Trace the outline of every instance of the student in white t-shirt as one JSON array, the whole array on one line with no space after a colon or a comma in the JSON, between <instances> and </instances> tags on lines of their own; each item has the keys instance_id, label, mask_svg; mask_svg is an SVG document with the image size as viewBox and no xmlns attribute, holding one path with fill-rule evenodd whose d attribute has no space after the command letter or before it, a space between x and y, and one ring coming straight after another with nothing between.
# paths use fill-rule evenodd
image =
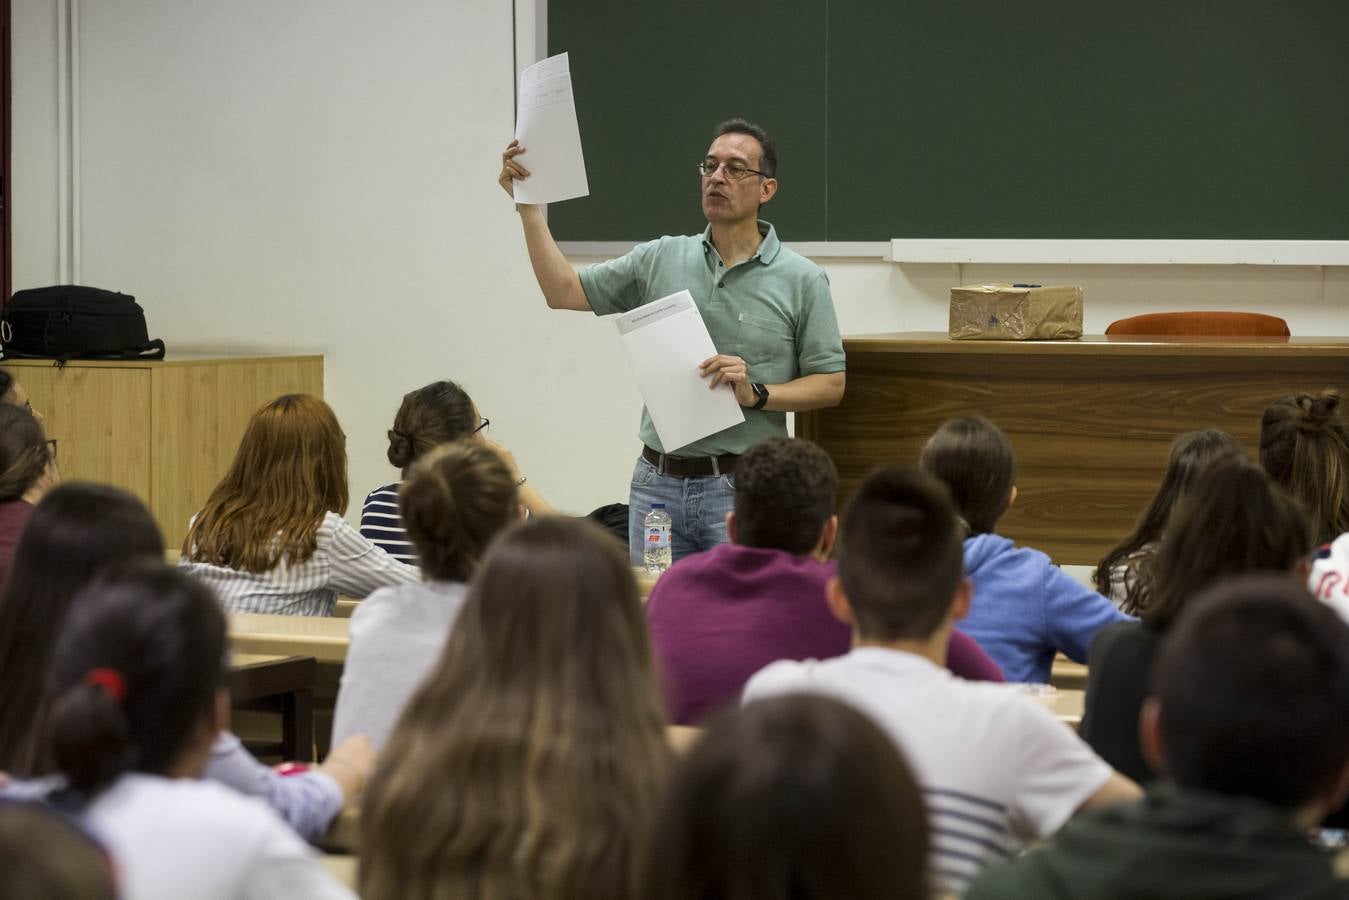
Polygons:
<instances>
[{"instance_id":1,"label":"student in white t-shirt","mask_svg":"<svg viewBox=\"0 0 1349 900\"><path fill-rule=\"evenodd\" d=\"M351 619L350 642L335 708L333 734L335 742L360 734L368 735L377 749L382 747L412 694L433 666L463 605L469 579L491 540L510 524L522 518L524 510L514 477L499 455L481 441L463 440L437 447L414 463L398 497L399 512L420 561L424 581L380 589L360 604Z\"/></svg>"},{"instance_id":2,"label":"student in white t-shirt","mask_svg":"<svg viewBox=\"0 0 1349 900\"><path fill-rule=\"evenodd\" d=\"M197 779L228 716L229 702L225 682L226 622L210 590L160 562L143 562L82 592L74 604L52 660L51 748L64 783L49 796L51 804L67 808L109 851L123 900L258 898L351 898L351 894L328 875L314 852L261 800L241 796L225 786Z\"/></svg>"},{"instance_id":3,"label":"student in white t-shirt","mask_svg":"<svg viewBox=\"0 0 1349 900\"><path fill-rule=\"evenodd\" d=\"M899 746L923 789L932 833L931 869L936 887L958 895L986 863L1010 858L1029 841L1052 834L1078 810L1131 800L1139 796L1139 787L1110 768L1048 710L1010 686L963 681L943 668L949 632L969 608L972 587L962 573L962 542L949 492L932 477L913 469L886 467L873 472L853 494L840 523L839 575L828 583L827 596L833 613L854 626L854 649L845 656L825 661L778 661L759 672L746 684L743 701L796 692L819 692L839 697L871 715Z\"/></svg>"}]
</instances>

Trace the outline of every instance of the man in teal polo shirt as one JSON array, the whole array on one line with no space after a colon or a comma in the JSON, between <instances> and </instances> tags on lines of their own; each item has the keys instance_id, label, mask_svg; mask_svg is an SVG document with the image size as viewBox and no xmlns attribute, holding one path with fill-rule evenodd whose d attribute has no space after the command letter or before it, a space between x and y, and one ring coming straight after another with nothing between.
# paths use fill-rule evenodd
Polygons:
<instances>
[{"instance_id":1,"label":"man in teal polo shirt","mask_svg":"<svg viewBox=\"0 0 1349 900\"><path fill-rule=\"evenodd\" d=\"M663 237L641 245L619 258L575 272L554 241L540 207L518 204L532 268L549 308L619 314L684 289L691 292L719 354L700 364L711 388L728 384L745 411L745 422L683 447L664 448L644 408L640 432L644 447L633 474L629 518L630 552L634 565L641 563L642 521L653 503L663 502L673 521L674 559L727 541L725 517L733 508L735 460L761 439L786 434L786 413L838 405L845 386L845 359L826 275L822 269L781 244L772 225L758 219L758 211L777 192L775 144L763 129L739 118L719 124L700 168L702 208L709 225L701 235ZM513 197L513 182L530 174L514 158L526 149L514 141L505 149L499 183Z\"/></svg>"}]
</instances>

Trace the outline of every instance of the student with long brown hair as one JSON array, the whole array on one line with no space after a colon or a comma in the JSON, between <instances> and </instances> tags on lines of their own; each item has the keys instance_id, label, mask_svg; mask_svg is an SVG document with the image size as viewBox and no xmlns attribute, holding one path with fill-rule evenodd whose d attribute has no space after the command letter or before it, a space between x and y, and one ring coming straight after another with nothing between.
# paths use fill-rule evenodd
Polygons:
<instances>
[{"instance_id":1,"label":"student with long brown hair","mask_svg":"<svg viewBox=\"0 0 1349 900\"><path fill-rule=\"evenodd\" d=\"M331 616L338 592L361 599L379 587L417 581L417 570L398 562L365 539L342 518L348 503L345 437L330 407L317 397L291 393L264 405L251 419L230 469L194 518L183 544L180 566L212 588L231 611Z\"/></svg>"},{"instance_id":2,"label":"student with long brown hair","mask_svg":"<svg viewBox=\"0 0 1349 900\"><path fill-rule=\"evenodd\" d=\"M1312 523L1314 544L1328 543L1349 530L1349 426L1340 415L1340 394L1328 389L1317 395L1301 394L1286 396L1271 404L1262 415L1259 443L1260 463L1275 481L1302 504Z\"/></svg>"},{"instance_id":3,"label":"student with long brown hair","mask_svg":"<svg viewBox=\"0 0 1349 900\"><path fill-rule=\"evenodd\" d=\"M463 605L469 579L494 536L521 516L520 500L512 474L497 454L481 442L463 440L435 447L414 464L399 493L399 513L415 546L424 582L379 589L360 605L351 618L350 639L335 710L333 733L335 741L353 734L367 734L377 747L382 746L409 697L434 664Z\"/></svg>"},{"instance_id":4,"label":"student with long brown hair","mask_svg":"<svg viewBox=\"0 0 1349 900\"><path fill-rule=\"evenodd\" d=\"M541 517L503 534L482 562L438 664L413 697L389 740L363 804L359 888L365 900L422 900L426 898L534 898L538 900L613 900L638 896L643 848L670 762L638 589L620 547L592 524L559 517Z\"/></svg>"},{"instance_id":5,"label":"student with long brown hair","mask_svg":"<svg viewBox=\"0 0 1349 900\"><path fill-rule=\"evenodd\" d=\"M1097 591L1107 596L1127 613L1137 613L1136 587L1141 567L1153 554L1172 509L1191 487L1198 474L1215 459L1224 456L1243 456L1245 452L1240 443L1228 433L1217 429L1205 429L1181 434L1171 444L1166 469L1157 491L1140 517L1133 531L1100 560L1093 577Z\"/></svg>"},{"instance_id":6,"label":"student with long brown hair","mask_svg":"<svg viewBox=\"0 0 1349 900\"><path fill-rule=\"evenodd\" d=\"M1223 578L1249 572L1278 572L1305 579L1307 558L1311 544L1309 522L1297 503L1274 483L1260 467L1240 456L1216 459L1198 478L1170 517L1155 555L1143 570L1138 590L1143 621L1104 628L1092 645L1084 716L1078 732L1099 754L1121 772L1140 782L1155 777L1139 747L1138 715L1148 691L1150 670L1162 637L1196 595Z\"/></svg>"}]
</instances>

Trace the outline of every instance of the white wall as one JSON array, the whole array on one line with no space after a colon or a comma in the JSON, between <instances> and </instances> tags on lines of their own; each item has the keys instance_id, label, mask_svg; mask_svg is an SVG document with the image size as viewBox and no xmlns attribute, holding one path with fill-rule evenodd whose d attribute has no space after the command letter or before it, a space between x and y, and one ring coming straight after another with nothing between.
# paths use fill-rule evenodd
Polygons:
<instances>
[{"instance_id":1,"label":"white wall","mask_svg":"<svg viewBox=\"0 0 1349 900\"><path fill-rule=\"evenodd\" d=\"M495 184L500 149L512 134L513 49L538 46L534 0L520 0L518 41L505 0L287 0L117 0L80 0L78 7L80 272L85 283L132 292L145 304L152 331L174 350L224 348L321 352L327 357L327 394L348 432L353 494L395 477L383 458L384 434L403 391L446 376L463 382L537 486L560 506L580 512L625 497L640 404L608 324L585 315L548 312L532 283L515 214ZM1086 329L1098 333L1113 318L1149 310L1203 308L1274 311L1288 318L1295 334L1349 334L1349 268L899 265L874 260L826 260L844 333L945 329L947 290L955 284L1001 280L1080 283L1086 287ZM14 287L59 281L57 9L73 0L14 0Z\"/></svg>"},{"instance_id":2,"label":"white wall","mask_svg":"<svg viewBox=\"0 0 1349 900\"><path fill-rule=\"evenodd\" d=\"M145 307L151 330L173 349L262 349L324 353L327 394L348 433L353 495L397 477L384 458L385 434L402 393L442 376L463 382L533 482L561 507L581 511L625 497L640 406L607 322L546 310L531 278L514 209L495 183L500 151L513 131L511 7L501 0L287 0L118 0L83 0L79 7L79 159L82 281L135 294ZM59 0L15 0L14 287L56 282L56 19Z\"/></svg>"}]
</instances>

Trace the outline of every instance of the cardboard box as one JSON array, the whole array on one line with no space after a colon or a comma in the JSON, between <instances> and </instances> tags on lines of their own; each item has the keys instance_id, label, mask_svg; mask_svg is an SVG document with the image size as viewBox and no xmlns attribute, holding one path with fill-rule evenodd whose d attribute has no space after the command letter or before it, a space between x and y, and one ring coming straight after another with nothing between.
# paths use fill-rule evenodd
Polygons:
<instances>
[{"instance_id":1,"label":"cardboard box","mask_svg":"<svg viewBox=\"0 0 1349 900\"><path fill-rule=\"evenodd\" d=\"M1082 334L1083 308L1083 289L1079 286L1050 286L992 284L952 288L950 298L949 336L953 339L988 340L1054 340L1079 338Z\"/></svg>"}]
</instances>

